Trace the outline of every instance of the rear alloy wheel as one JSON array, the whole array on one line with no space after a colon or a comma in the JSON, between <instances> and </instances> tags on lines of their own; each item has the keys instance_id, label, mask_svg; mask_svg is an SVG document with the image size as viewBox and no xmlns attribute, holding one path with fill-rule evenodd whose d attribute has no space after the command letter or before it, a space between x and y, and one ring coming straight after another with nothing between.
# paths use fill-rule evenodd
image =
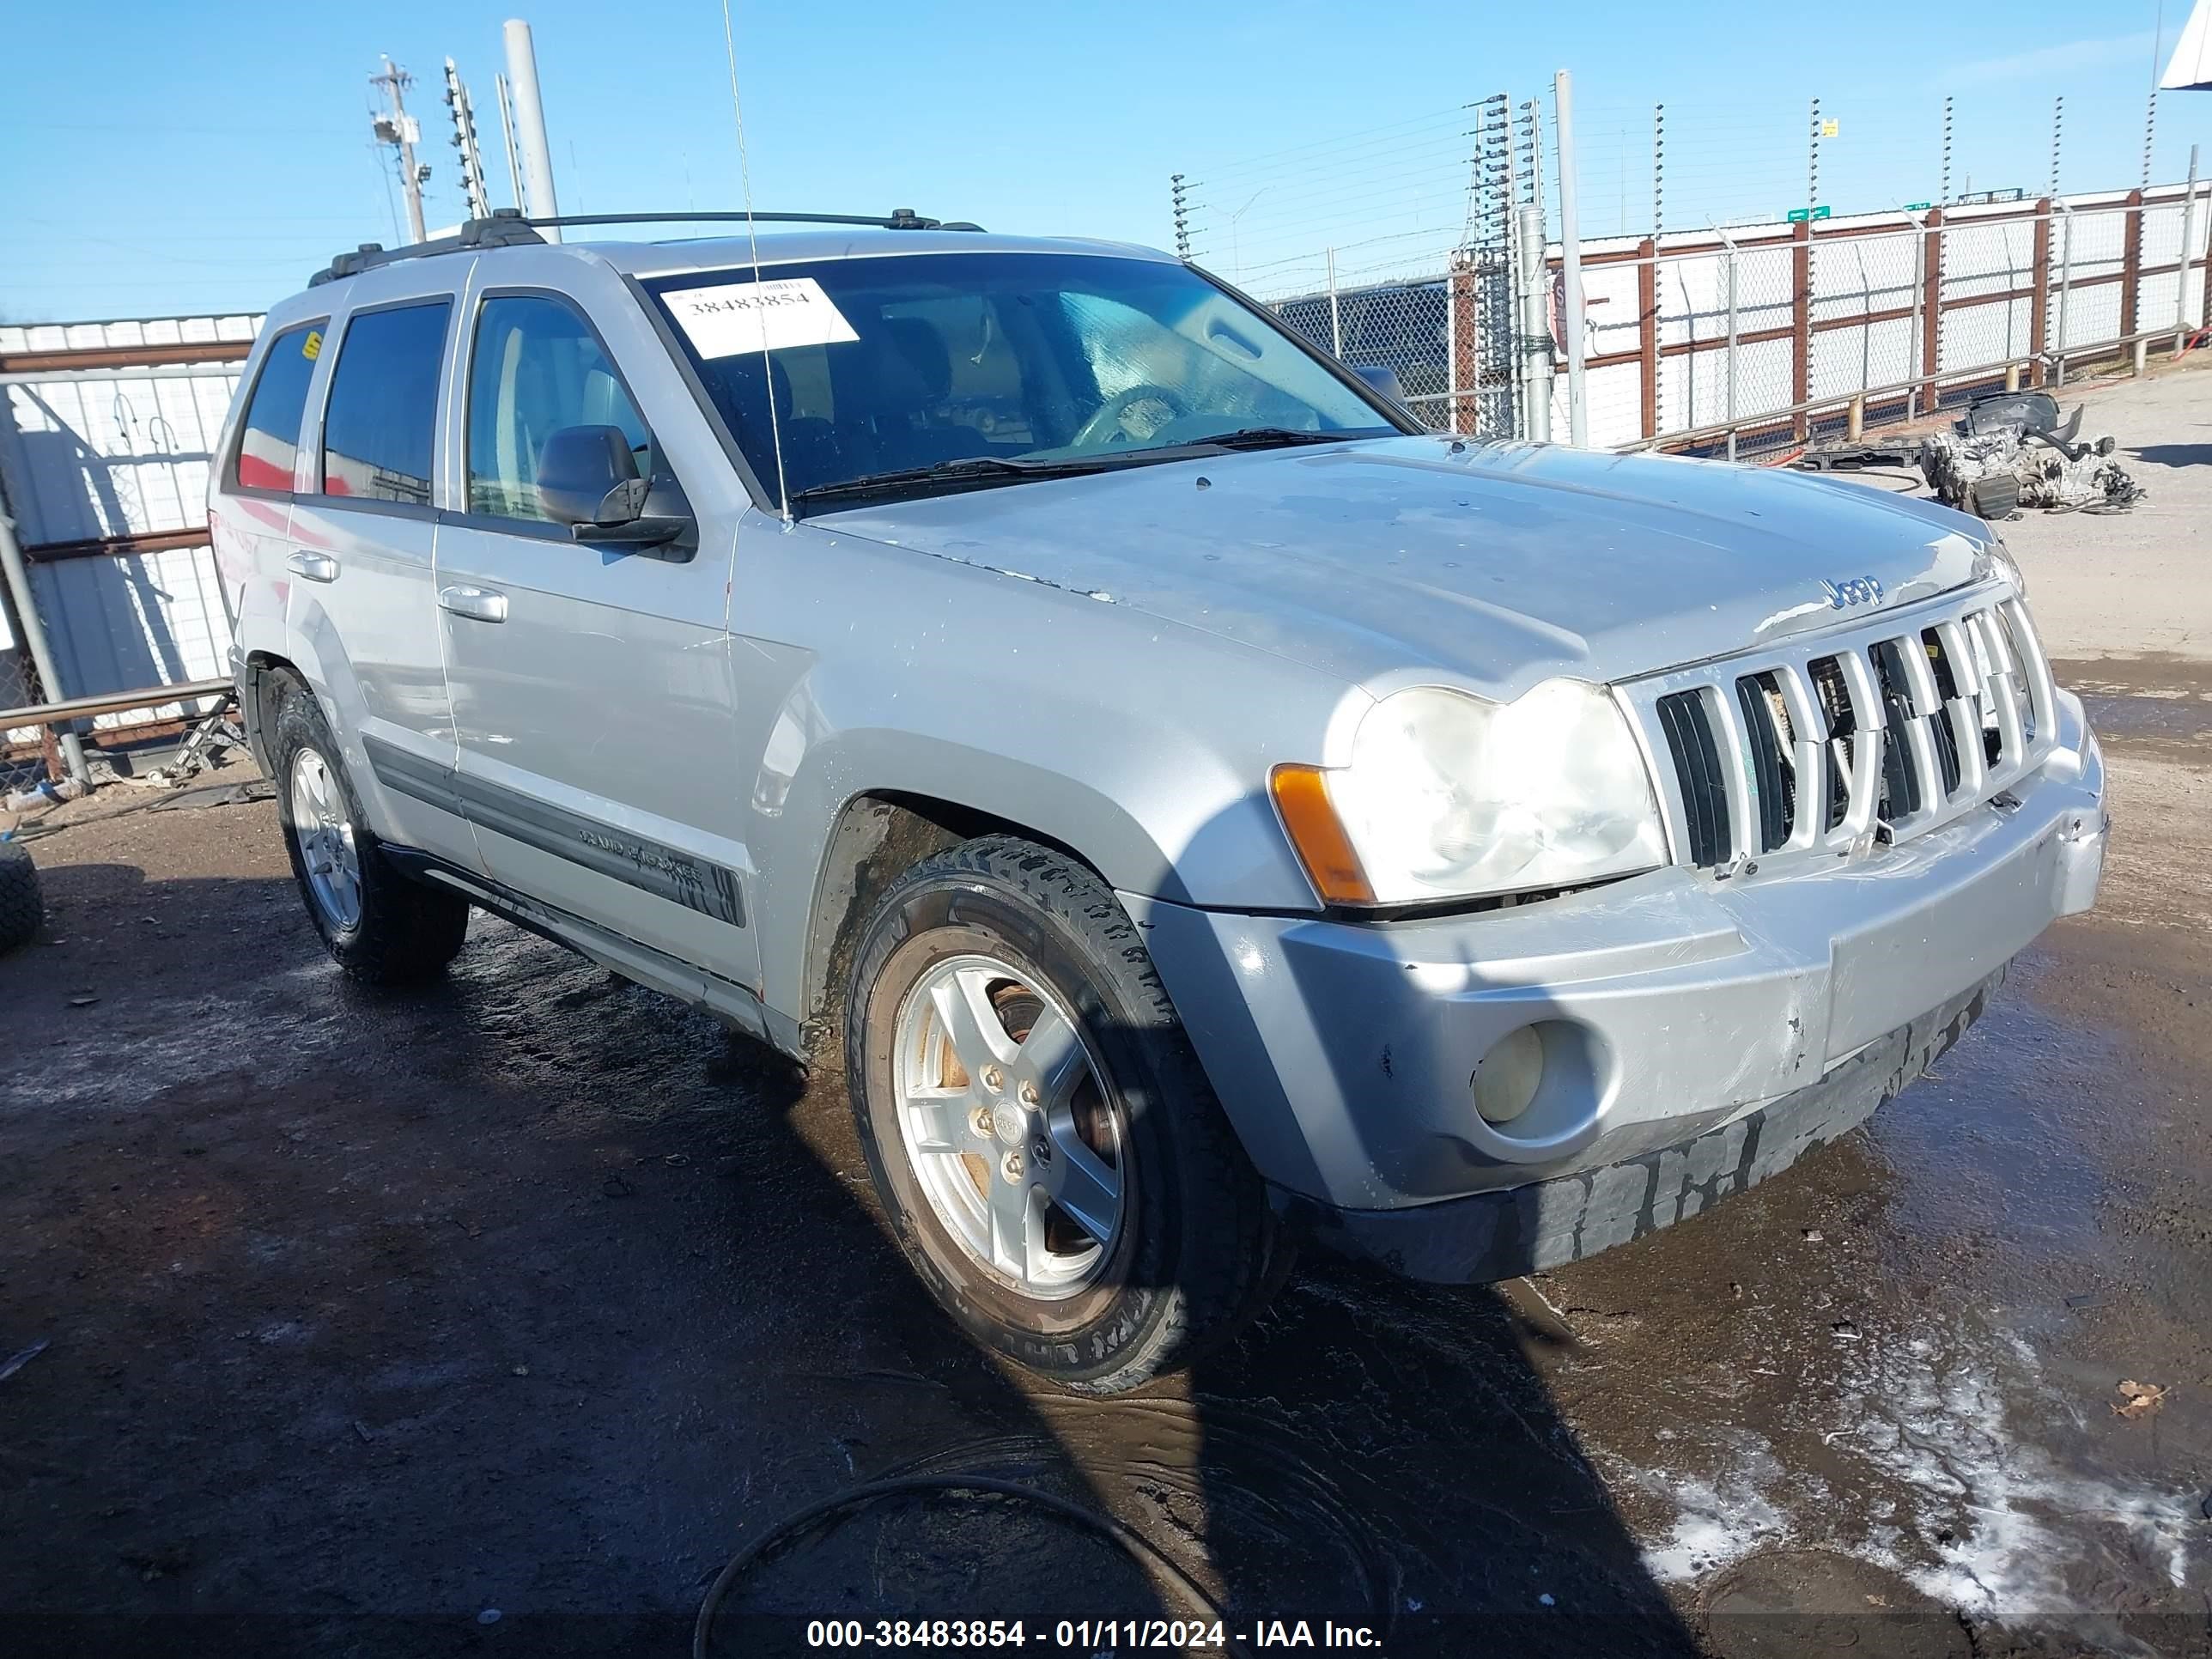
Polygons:
<instances>
[{"instance_id":1,"label":"rear alloy wheel","mask_svg":"<svg viewBox=\"0 0 2212 1659\"><path fill-rule=\"evenodd\" d=\"M1073 1390L1115 1394L1187 1364L1242 1324L1275 1283L1278 1233L1262 1186L1231 1130L1137 934L1110 888L1067 856L1008 836L964 842L915 866L891 885L865 929L847 993L846 1060L855 1116L877 1191L910 1262L940 1303L975 1339Z\"/></svg>"},{"instance_id":2,"label":"rear alloy wheel","mask_svg":"<svg viewBox=\"0 0 2212 1659\"><path fill-rule=\"evenodd\" d=\"M340 750L312 690L287 672L275 680L276 710L270 748L287 851L311 919L333 958L357 981L376 987L419 982L441 974L464 943L470 906L459 894L410 880L384 855L342 763Z\"/></svg>"},{"instance_id":3,"label":"rear alloy wheel","mask_svg":"<svg viewBox=\"0 0 2212 1659\"><path fill-rule=\"evenodd\" d=\"M302 745L294 755L291 766L291 824L299 843L307 896L327 927L340 931L357 928L362 916L362 896L356 830L328 760L314 747Z\"/></svg>"}]
</instances>

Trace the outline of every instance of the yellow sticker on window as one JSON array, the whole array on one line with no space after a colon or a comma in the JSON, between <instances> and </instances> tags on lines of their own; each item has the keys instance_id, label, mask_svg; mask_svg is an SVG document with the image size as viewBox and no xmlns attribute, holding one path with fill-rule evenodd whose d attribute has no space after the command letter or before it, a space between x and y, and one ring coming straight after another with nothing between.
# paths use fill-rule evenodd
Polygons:
<instances>
[{"instance_id":1,"label":"yellow sticker on window","mask_svg":"<svg viewBox=\"0 0 2212 1659\"><path fill-rule=\"evenodd\" d=\"M302 355L307 360L313 361L318 358L324 338L319 331L310 331L306 337L302 347Z\"/></svg>"}]
</instances>

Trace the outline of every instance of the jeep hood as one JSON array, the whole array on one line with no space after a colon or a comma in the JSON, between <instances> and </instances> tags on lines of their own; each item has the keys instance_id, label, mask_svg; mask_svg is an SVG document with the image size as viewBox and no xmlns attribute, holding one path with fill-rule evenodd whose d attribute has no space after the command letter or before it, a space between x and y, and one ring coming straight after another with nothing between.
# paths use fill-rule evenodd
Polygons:
<instances>
[{"instance_id":1,"label":"jeep hood","mask_svg":"<svg viewBox=\"0 0 2212 1659\"><path fill-rule=\"evenodd\" d=\"M1845 619L1821 584L1872 577L1882 599L1850 609L1852 622L1987 574L1986 531L1978 520L1878 489L1796 472L1524 444L1471 444L1408 437L1235 454L819 514L807 524L1071 590L1287 657L1356 683L1431 664L1495 696L1510 696L1553 673L1612 681L1750 648Z\"/></svg>"}]
</instances>

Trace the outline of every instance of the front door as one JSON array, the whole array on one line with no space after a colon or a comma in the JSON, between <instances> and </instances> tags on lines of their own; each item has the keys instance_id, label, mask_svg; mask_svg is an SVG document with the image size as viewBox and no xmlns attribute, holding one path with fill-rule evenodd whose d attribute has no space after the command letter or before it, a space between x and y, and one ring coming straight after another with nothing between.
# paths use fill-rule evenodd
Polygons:
<instances>
[{"instance_id":1,"label":"front door","mask_svg":"<svg viewBox=\"0 0 2212 1659\"><path fill-rule=\"evenodd\" d=\"M741 808L727 610L732 548L703 545L687 559L579 544L544 514L535 487L537 459L548 435L567 426L614 426L625 434L647 478L666 465L601 336L570 298L545 292L489 290L475 295L459 435L459 510L445 514L437 544L436 588L459 756L459 788L488 872L505 887L711 976L756 990L758 960L746 913Z\"/></svg>"}]
</instances>

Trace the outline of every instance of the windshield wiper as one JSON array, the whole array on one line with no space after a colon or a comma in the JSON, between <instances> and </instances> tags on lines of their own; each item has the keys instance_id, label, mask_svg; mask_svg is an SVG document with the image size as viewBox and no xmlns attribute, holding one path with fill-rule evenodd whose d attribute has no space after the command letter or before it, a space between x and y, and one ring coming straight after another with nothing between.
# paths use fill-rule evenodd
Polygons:
<instances>
[{"instance_id":1,"label":"windshield wiper","mask_svg":"<svg viewBox=\"0 0 2212 1659\"><path fill-rule=\"evenodd\" d=\"M1122 458L1109 456L1035 459L983 456L960 458L927 465L889 470L828 483L794 492L790 499L796 502L871 495L909 485L1004 478L1008 480L1069 476L1103 470L1116 465Z\"/></svg>"},{"instance_id":2,"label":"windshield wiper","mask_svg":"<svg viewBox=\"0 0 2212 1659\"><path fill-rule=\"evenodd\" d=\"M1395 434L1390 428L1378 427L1367 430L1321 431L1256 425L1187 441L1191 447L1212 446L1229 450L1340 442L1363 436Z\"/></svg>"},{"instance_id":3,"label":"windshield wiper","mask_svg":"<svg viewBox=\"0 0 2212 1659\"><path fill-rule=\"evenodd\" d=\"M1126 450L1079 456L1023 458L975 457L959 458L924 466L889 470L814 486L793 493L793 503L871 495L916 485L1027 480L1079 476L1184 458L1185 454L1210 453L1207 442L1160 450Z\"/></svg>"}]
</instances>

